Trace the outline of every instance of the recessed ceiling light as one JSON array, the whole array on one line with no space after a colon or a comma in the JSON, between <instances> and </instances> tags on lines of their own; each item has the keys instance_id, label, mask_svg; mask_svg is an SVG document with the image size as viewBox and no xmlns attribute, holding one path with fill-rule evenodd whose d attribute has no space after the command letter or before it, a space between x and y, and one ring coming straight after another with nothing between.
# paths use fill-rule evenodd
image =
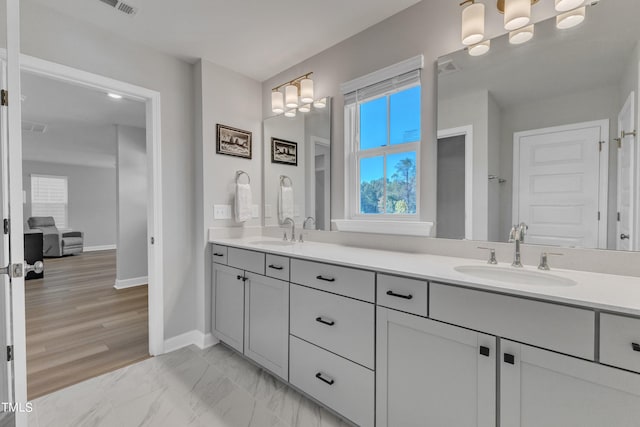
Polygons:
<instances>
[{"instance_id":1,"label":"recessed ceiling light","mask_svg":"<svg viewBox=\"0 0 640 427\"><path fill-rule=\"evenodd\" d=\"M122 95L121 95L114 93L108 93L108 95L110 98L117 99L122 99Z\"/></svg>"}]
</instances>

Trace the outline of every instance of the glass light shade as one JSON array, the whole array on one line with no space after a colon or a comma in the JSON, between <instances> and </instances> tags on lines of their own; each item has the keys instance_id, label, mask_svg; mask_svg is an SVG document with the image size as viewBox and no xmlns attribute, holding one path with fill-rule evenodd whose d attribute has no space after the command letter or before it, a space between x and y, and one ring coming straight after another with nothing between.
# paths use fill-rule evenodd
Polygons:
<instances>
[{"instance_id":1,"label":"glass light shade","mask_svg":"<svg viewBox=\"0 0 640 427\"><path fill-rule=\"evenodd\" d=\"M327 100L326 97L316 100L313 104L313 106L318 109L321 109L326 107Z\"/></svg>"},{"instance_id":2,"label":"glass light shade","mask_svg":"<svg viewBox=\"0 0 640 427\"><path fill-rule=\"evenodd\" d=\"M586 7L584 6L577 9L561 14L556 17L556 25L558 29L567 29L572 28L582 23L585 19L586 11Z\"/></svg>"},{"instance_id":3,"label":"glass light shade","mask_svg":"<svg viewBox=\"0 0 640 427\"><path fill-rule=\"evenodd\" d=\"M487 40L469 47L468 50L469 55L474 56L480 56L485 54L489 52L490 48L490 40Z\"/></svg>"},{"instance_id":4,"label":"glass light shade","mask_svg":"<svg viewBox=\"0 0 640 427\"><path fill-rule=\"evenodd\" d=\"M555 0L555 9L559 12L565 12L576 8L584 4L584 0Z\"/></svg>"},{"instance_id":5,"label":"glass light shade","mask_svg":"<svg viewBox=\"0 0 640 427\"><path fill-rule=\"evenodd\" d=\"M297 110L295 109L292 109L285 111L284 116L289 118L293 118L296 117Z\"/></svg>"},{"instance_id":6,"label":"glass light shade","mask_svg":"<svg viewBox=\"0 0 640 427\"><path fill-rule=\"evenodd\" d=\"M311 111L311 104L302 104L298 109L299 111L303 113L307 113Z\"/></svg>"},{"instance_id":7,"label":"glass light shade","mask_svg":"<svg viewBox=\"0 0 640 427\"><path fill-rule=\"evenodd\" d=\"M292 85L287 85L285 88L285 104L287 108L297 108L298 106L298 89L296 86Z\"/></svg>"},{"instance_id":8,"label":"glass light shade","mask_svg":"<svg viewBox=\"0 0 640 427\"><path fill-rule=\"evenodd\" d=\"M300 93L301 101L304 105L313 102L314 96L314 84L313 80L309 79L304 79L300 81Z\"/></svg>"},{"instance_id":9,"label":"glass light shade","mask_svg":"<svg viewBox=\"0 0 640 427\"><path fill-rule=\"evenodd\" d=\"M483 40L485 29L485 6L481 3L474 3L462 10L462 30L461 39L463 44L468 46L478 43Z\"/></svg>"},{"instance_id":10,"label":"glass light shade","mask_svg":"<svg viewBox=\"0 0 640 427\"><path fill-rule=\"evenodd\" d=\"M505 0L504 13L504 28L509 31L515 30L529 24L531 17L531 0Z\"/></svg>"},{"instance_id":11,"label":"glass light shade","mask_svg":"<svg viewBox=\"0 0 640 427\"><path fill-rule=\"evenodd\" d=\"M522 44L532 39L534 35L534 24L526 27L510 32L509 37L509 42L512 44Z\"/></svg>"},{"instance_id":12,"label":"glass light shade","mask_svg":"<svg viewBox=\"0 0 640 427\"><path fill-rule=\"evenodd\" d=\"M283 93L279 91L273 91L272 94L272 112L276 114L282 114L284 111L284 100Z\"/></svg>"}]
</instances>

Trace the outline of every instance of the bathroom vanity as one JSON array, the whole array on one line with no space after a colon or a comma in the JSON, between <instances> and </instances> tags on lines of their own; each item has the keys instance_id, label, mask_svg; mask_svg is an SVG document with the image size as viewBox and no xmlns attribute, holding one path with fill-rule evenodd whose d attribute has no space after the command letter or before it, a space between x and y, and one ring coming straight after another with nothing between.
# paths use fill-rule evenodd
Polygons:
<instances>
[{"instance_id":1,"label":"bathroom vanity","mask_svg":"<svg viewBox=\"0 0 640 427\"><path fill-rule=\"evenodd\" d=\"M390 252L314 242L294 243L258 236L247 239L213 239L211 331L219 340L358 426L388 427L433 425L438 426L635 426L640 418L640 278L562 270L543 272L529 266L516 273L505 265L491 266L482 261L430 255Z\"/></svg>"}]
</instances>

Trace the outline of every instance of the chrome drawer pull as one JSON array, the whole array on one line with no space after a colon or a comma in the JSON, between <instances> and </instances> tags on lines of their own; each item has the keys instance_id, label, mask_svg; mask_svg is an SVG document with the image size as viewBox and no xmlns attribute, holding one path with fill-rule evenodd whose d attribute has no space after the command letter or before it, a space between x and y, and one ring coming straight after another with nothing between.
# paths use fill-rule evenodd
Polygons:
<instances>
[{"instance_id":1,"label":"chrome drawer pull","mask_svg":"<svg viewBox=\"0 0 640 427\"><path fill-rule=\"evenodd\" d=\"M276 270L283 270L284 268L283 266L275 265L271 264L273 265L269 265L269 268Z\"/></svg>"},{"instance_id":2,"label":"chrome drawer pull","mask_svg":"<svg viewBox=\"0 0 640 427\"><path fill-rule=\"evenodd\" d=\"M330 277L328 278L321 275L318 275L316 278L316 279L329 282L335 282L336 279L332 277Z\"/></svg>"},{"instance_id":3,"label":"chrome drawer pull","mask_svg":"<svg viewBox=\"0 0 640 427\"><path fill-rule=\"evenodd\" d=\"M321 317L317 317L316 320L318 322L326 325L331 326L335 325L335 321L329 321L325 320Z\"/></svg>"},{"instance_id":4,"label":"chrome drawer pull","mask_svg":"<svg viewBox=\"0 0 640 427\"><path fill-rule=\"evenodd\" d=\"M319 372L314 376L318 379L329 385L332 385L336 382L332 379L326 379L324 378L322 373L320 372Z\"/></svg>"},{"instance_id":5,"label":"chrome drawer pull","mask_svg":"<svg viewBox=\"0 0 640 427\"><path fill-rule=\"evenodd\" d=\"M638 352L640 352L640 344L636 343L632 343L632 345L633 351Z\"/></svg>"},{"instance_id":6,"label":"chrome drawer pull","mask_svg":"<svg viewBox=\"0 0 640 427\"><path fill-rule=\"evenodd\" d=\"M395 297L405 299L410 300L414 297L411 294L407 295L398 294L390 290L386 292L387 295Z\"/></svg>"}]
</instances>

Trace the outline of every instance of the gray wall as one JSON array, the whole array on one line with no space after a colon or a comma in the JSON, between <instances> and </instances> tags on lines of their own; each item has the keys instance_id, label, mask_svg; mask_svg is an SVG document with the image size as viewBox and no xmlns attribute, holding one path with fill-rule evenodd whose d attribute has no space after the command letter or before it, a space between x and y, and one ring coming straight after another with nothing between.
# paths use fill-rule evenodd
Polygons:
<instances>
[{"instance_id":1,"label":"gray wall","mask_svg":"<svg viewBox=\"0 0 640 427\"><path fill-rule=\"evenodd\" d=\"M437 215L438 219L437 238L465 239L465 147L466 139L464 135L439 139L438 141L437 198Z\"/></svg>"},{"instance_id":2,"label":"gray wall","mask_svg":"<svg viewBox=\"0 0 640 427\"><path fill-rule=\"evenodd\" d=\"M23 165L23 188L26 193L26 203L23 210L25 225L27 220L31 215L31 189L30 178L31 174L51 175L68 177L68 228L84 232L84 246L116 245L116 168L92 167L54 163L48 163L24 160Z\"/></svg>"},{"instance_id":3,"label":"gray wall","mask_svg":"<svg viewBox=\"0 0 640 427\"><path fill-rule=\"evenodd\" d=\"M117 210L118 214L117 229L117 246L116 261L117 268L116 281L146 277L148 273L147 240L147 172L146 129L124 126L117 126Z\"/></svg>"},{"instance_id":4,"label":"gray wall","mask_svg":"<svg viewBox=\"0 0 640 427\"><path fill-rule=\"evenodd\" d=\"M163 246L165 339L194 329L196 321L193 308L196 304L195 281L194 235L196 227L193 221L195 198L193 189L194 151L193 77L192 66L185 62L122 38L117 35L55 12L45 7L28 2L21 2L21 49L23 53L155 90L161 93L163 196Z\"/></svg>"},{"instance_id":5,"label":"gray wall","mask_svg":"<svg viewBox=\"0 0 640 427\"><path fill-rule=\"evenodd\" d=\"M195 203L196 256L194 257L197 288L197 297L196 310L191 309L197 319L197 330L207 333L210 329L211 301L210 289L211 273L211 249L207 242L207 232L209 227L224 227L235 228L260 227L262 222L261 218L254 218L242 224L237 224L232 220L214 220L213 204L233 205L234 199L235 172L240 169L246 171L251 177L253 204L262 207L262 159L263 153L261 107L261 87L259 82L209 62L203 60L195 64L193 72L194 79L195 119L197 149L195 153L195 186L197 197ZM216 125L219 123L252 132L252 160L216 154Z\"/></svg>"}]
</instances>

